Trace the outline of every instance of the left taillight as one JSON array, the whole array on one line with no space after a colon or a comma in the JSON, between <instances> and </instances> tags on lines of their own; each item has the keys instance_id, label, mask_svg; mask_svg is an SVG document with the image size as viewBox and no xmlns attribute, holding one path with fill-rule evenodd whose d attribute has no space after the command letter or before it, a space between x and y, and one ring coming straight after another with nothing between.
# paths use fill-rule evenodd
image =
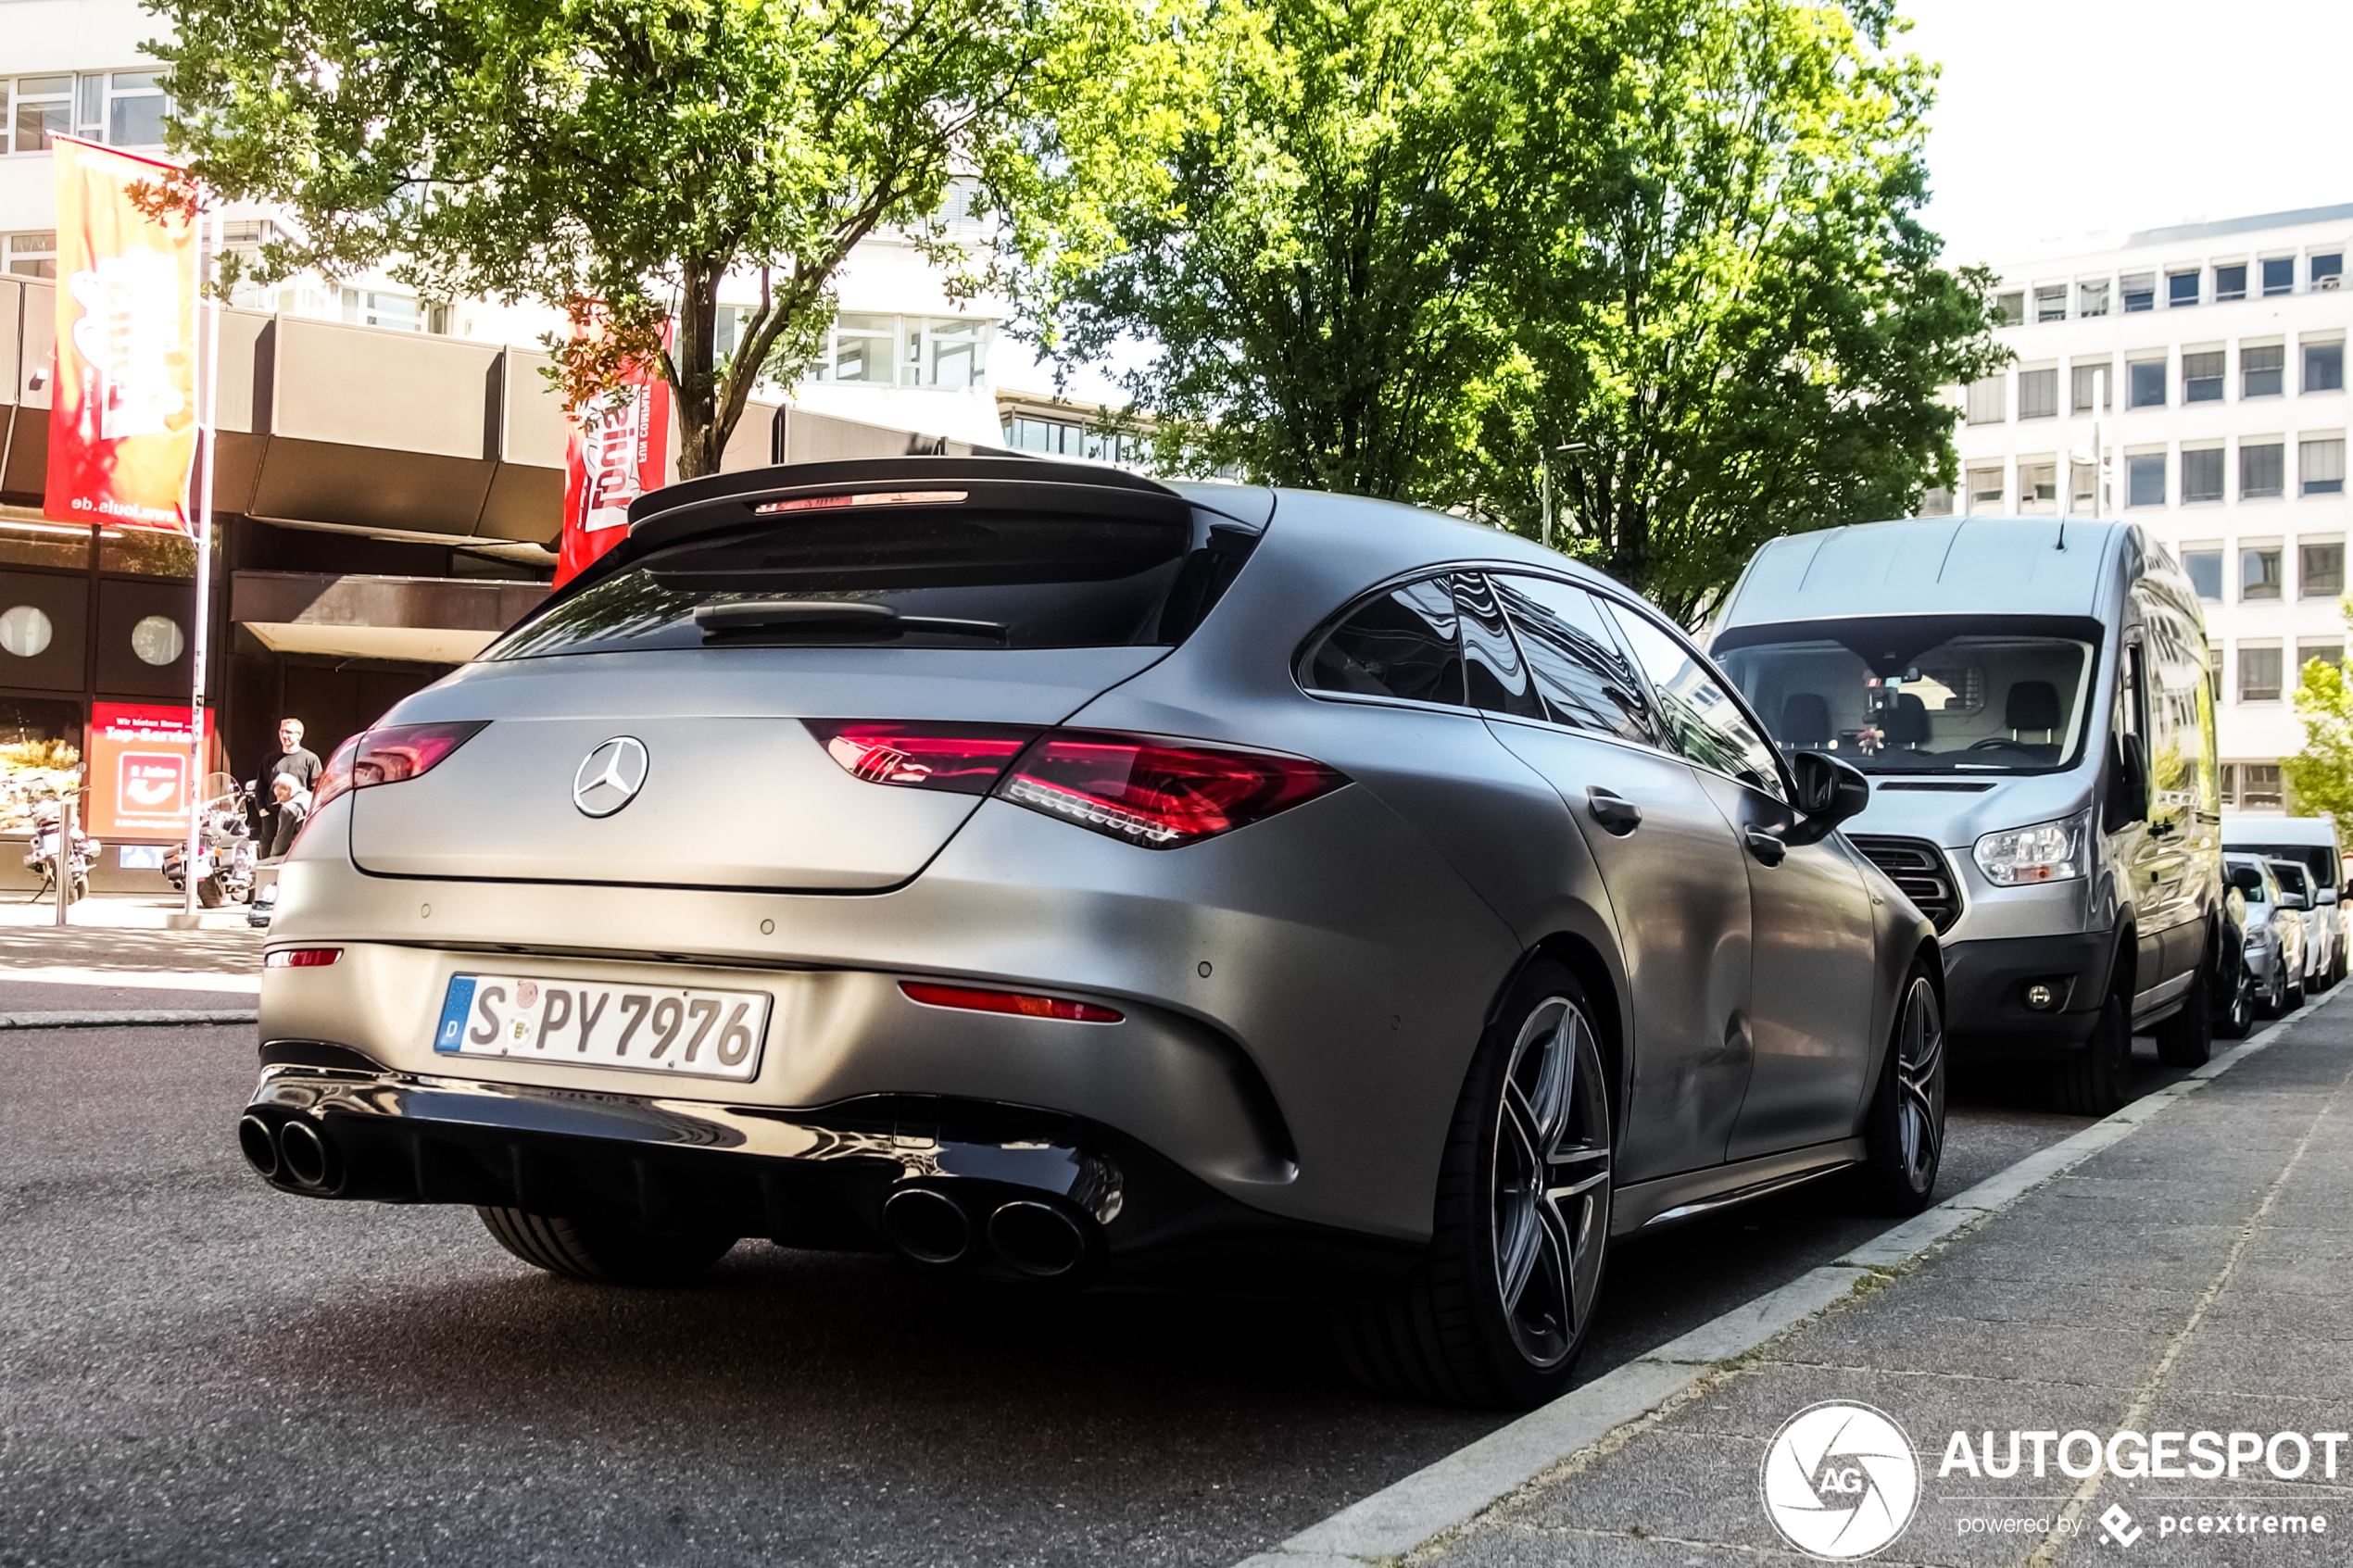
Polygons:
<instances>
[{"instance_id":1,"label":"left taillight","mask_svg":"<svg viewBox=\"0 0 2353 1568\"><path fill-rule=\"evenodd\" d=\"M313 791L312 814L344 792L416 778L432 769L488 725L487 720L388 726L366 731L338 746L323 768Z\"/></svg>"},{"instance_id":2,"label":"left taillight","mask_svg":"<svg viewBox=\"0 0 2353 1568\"><path fill-rule=\"evenodd\" d=\"M1252 749L1183 744L1149 736L1000 726L875 721L804 721L809 729L843 770L866 782L996 797L1130 844L1159 849L1180 847L1250 824L1335 790L1349 782L1344 774L1309 759Z\"/></svg>"}]
</instances>

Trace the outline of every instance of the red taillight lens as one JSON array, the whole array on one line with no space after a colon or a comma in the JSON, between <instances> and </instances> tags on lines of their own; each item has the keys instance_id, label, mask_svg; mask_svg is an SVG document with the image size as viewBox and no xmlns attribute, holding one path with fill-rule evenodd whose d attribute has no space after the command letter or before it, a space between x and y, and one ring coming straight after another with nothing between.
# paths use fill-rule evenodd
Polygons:
<instances>
[{"instance_id":1,"label":"red taillight lens","mask_svg":"<svg viewBox=\"0 0 2353 1568\"><path fill-rule=\"evenodd\" d=\"M1123 1022L1123 1013L1101 1005L1045 996L901 981L900 989L913 1000L929 1006L1069 1021L1107 1023Z\"/></svg>"},{"instance_id":2,"label":"red taillight lens","mask_svg":"<svg viewBox=\"0 0 2353 1568\"><path fill-rule=\"evenodd\" d=\"M806 727L844 771L867 782L986 796L1012 761L1040 732L1034 727L873 721L803 721Z\"/></svg>"},{"instance_id":3,"label":"red taillight lens","mask_svg":"<svg viewBox=\"0 0 2353 1568\"><path fill-rule=\"evenodd\" d=\"M339 746L324 767L313 791L312 814L344 791L409 780L428 771L486 726L487 720L392 726L369 730Z\"/></svg>"},{"instance_id":4,"label":"red taillight lens","mask_svg":"<svg viewBox=\"0 0 2353 1568\"><path fill-rule=\"evenodd\" d=\"M1220 747L1177 746L1140 737L1066 732L1051 735L1028 751L995 792L1012 802L1151 849L1177 847L1239 828L1339 788L1349 781L1343 774L1307 759Z\"/></svg>"},{"instance_id":5,"label":"red taillight lens","mask_svg":"<svg viewBox=\"0 0 2353 1568\"><path fill-rule=\"evenodd\" d=\"M321 967L332 965L338 960L342 951L339 947L275 949L265 954L264 969Z\"/></svg>"}]
</instances>

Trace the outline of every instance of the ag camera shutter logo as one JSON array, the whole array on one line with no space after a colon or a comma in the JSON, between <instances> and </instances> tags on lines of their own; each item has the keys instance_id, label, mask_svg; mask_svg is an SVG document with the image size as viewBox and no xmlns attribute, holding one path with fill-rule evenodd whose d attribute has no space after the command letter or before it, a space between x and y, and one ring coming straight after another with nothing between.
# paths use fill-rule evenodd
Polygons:
<instances>
[{"instance_id":1,"label":"ag camera shutter logo","mask_svg":"<svg viewBox=\"0 0 2353 1568\"><path fill-rule=\"evenodd\" d=\"M1765 1511L1781 1536L1800 1551L1823 1560L1851 1560L1871 1555L1895 1540L1908 1525L1919 1497L1919 1463L1908 1439L1890 1416L1869 1406L1830 1400L1808 1407L1786 1421L1768 1447L1759 1481Z\"/></svg>"}]
</instances>

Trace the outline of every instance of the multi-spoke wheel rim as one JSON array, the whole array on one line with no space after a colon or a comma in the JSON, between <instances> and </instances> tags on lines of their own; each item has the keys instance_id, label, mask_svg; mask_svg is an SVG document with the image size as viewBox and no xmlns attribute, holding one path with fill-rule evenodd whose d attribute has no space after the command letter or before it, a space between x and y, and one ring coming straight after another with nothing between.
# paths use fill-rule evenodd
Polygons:
<instances>
[{"instance_id":1,"label":"multi-spoke wheel rim","mask_svg":"<svg viewBox=\"0 0 2353 1568\"><path fill-rule=\"evenodd\" d=\"M1505 1070L1502 1108L1495 1133L1491 1199L1496 1283L1507 1324L1521 1356L1540 1370L1560 1364L1575 1348L1598 1290L1608 1227L1611 1164L1606 1094L1593 1030L1582 1012L1566 997L1554 997L1533 1008L1522 1022Z\"/></svg>"},{"instance_id":2,"label":"multi-spoke wheel rim","mask_svg":"<svg viewBox=\"0 0 2353 1568\"><path fill-rule=\"evenodd\" d=\"M1923 1191L1933 1181L1940 1158L1945 1109L1944 1045L1940 1006L1929 979L1916 975L1906 989L1896 1038L1897 1128L1901 1156L1913 1190Z\"/></svg>"}]
</instances>

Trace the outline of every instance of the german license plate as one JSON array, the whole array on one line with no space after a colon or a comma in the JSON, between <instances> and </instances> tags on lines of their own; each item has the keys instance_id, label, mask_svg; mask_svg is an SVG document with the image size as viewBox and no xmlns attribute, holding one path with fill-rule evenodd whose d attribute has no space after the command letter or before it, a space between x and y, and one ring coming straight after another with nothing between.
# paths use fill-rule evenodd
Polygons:
<instances>
[{"instance_id":1,"label":"german license plate","mask_svg":"<svg viewBox=\"0 0 2353 1568\"><path fill-rule=\"evenodd\" d=\"M451 977L433 1046L437 1053L456 1056L546 1061L749 1082L758 1071L772 997L762 993L604 984L500 974L461 974Z\"/></svg>"}]
</instances>

